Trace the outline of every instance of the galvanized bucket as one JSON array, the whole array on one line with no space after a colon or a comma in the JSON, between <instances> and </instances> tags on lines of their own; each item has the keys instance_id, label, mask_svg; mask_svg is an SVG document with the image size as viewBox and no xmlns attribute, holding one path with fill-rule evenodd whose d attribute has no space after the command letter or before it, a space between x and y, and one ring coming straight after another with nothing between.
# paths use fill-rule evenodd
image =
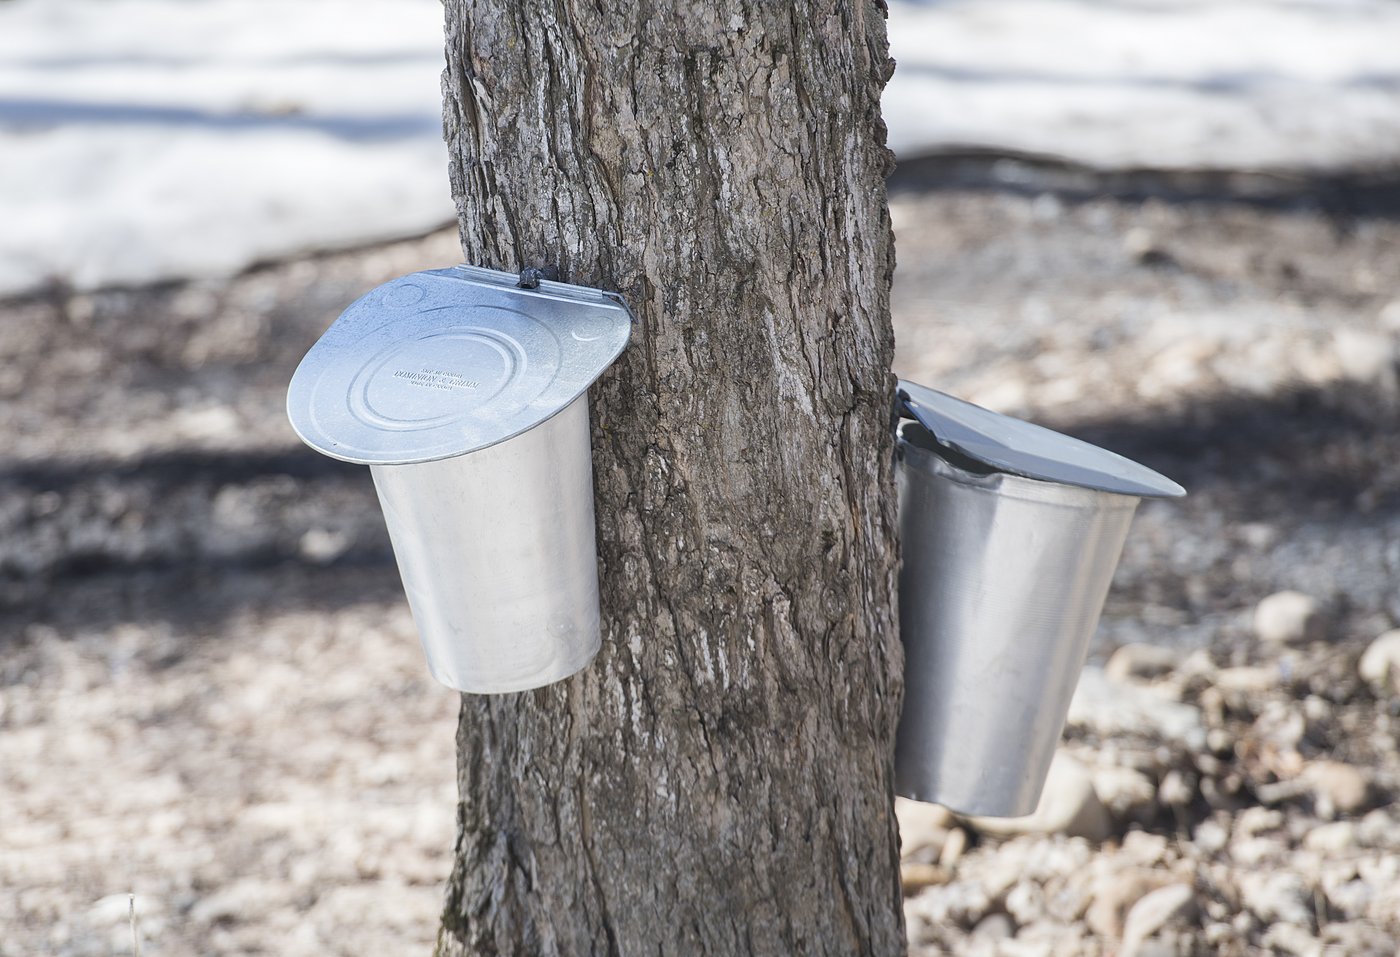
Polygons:
<instances>
[{"instance_id":1,"label":"galvanized bucket","mask_svg":"<svg viewBox=\"0 0 1400 957\"><path fill-rule=\"evenodd\" d=\"M549 281L524 290L513 275L465 266L407 276L381 286L351 306L307 354L289 386L288 415L303 441L333 458L369 465L430 672L444 685L470 693L506 693L541 687L574 674L590 662L601 645L587 387L619 355L631 332L627 308L599 291Z\"/></svg>"},{"instance_id":2,"label":"galvanized bucket","mask_svg":"<svg viewBox=\"0 0 1400 957\"><path fill-rule=\"evenodd\" d=\"M896 445L903 565L900 580L900 621L905 651L905 697L896 746L896 792L978 816L1019 816L1034 812L1135 508L1143 495L1184 495L1182 488L1147 468L1074 439L970 405L912 383L900 382L901 413L915 419L899 426Z\"/></svg>"}]
</instances>

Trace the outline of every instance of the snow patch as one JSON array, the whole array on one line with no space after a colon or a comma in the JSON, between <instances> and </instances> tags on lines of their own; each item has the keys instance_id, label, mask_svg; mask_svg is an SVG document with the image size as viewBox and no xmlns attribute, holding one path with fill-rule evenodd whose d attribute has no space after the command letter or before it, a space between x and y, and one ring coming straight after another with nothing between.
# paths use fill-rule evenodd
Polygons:
<instances>
[{"instance_id":1,"label":"snow patch","mask_svg":"<svg viewBox=\"0 0 1400 957\"><path fill-rule=\"evenodd\" d=\"M22 293L54 280L80 288L231 274L257 261L423 233L454 219L439 120L443 14L440 0L8 0L0 12L0 295ZM1047 153L1102 167L1337 168L1395 163L1400 152L1400 5L1389 0L937 0L892 0L889 35L899 66L884 99L892 147L905 156L963 147Z\"/></svg>"}]
</instances>

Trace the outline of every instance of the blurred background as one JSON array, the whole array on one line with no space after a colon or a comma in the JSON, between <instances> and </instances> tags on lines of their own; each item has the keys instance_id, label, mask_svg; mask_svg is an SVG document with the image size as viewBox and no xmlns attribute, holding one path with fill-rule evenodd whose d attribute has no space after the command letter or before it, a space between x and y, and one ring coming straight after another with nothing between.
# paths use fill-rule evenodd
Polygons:
<instances>
[{"instance_id":1,"label":"blurred background","mask_svg":"<svg viewBox=\"0 0 1400 957\"><path fill-rule=\"evenodd\" d=\"M901 802L907 915L913 952L989 955L1396 954L1400 936L1400 430L1400 2L1381 0L936 0L889 4L895 74L884 103L900 166L890 184L898 253L894 306L900 374L1129 454L1185 484L1190 498L1140 508L1042 807L1031 819L983 822ZM426 953L432 944L453 840L455 695L427 678L367 473L301 448L284 420L285 385L302 353L352 298L392 276L459 261L440 133L441 7L438 0L0 0L0 559L0 955L129 953L128 890L136 893L146 954Z\"/></svg>"}]
</instances>

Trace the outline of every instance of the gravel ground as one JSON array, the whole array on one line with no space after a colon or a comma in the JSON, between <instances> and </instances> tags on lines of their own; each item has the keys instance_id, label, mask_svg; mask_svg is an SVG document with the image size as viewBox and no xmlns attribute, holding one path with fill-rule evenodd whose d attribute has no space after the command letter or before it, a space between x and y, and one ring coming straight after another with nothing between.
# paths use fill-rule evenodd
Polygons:
<instances>
[{"instance_id":1,"label":"gravel ground","mask_svg":"<svg viewBox=\"0 0 1400 957\"><path fill-rule=\"evenodd\" d=\"M1012 823L958 819L936 808L902 804L908 925L916 954L1395 954L1400 935L1400 773L1396 747L1400 638L1368 647L1400 622L1400 390L1400 219L1286 202L1237 202L1221 196L1097 197L1069 189L938 187L909 176L893 195L899 255L895 308L901 374L1074 433L1138 458L1187 485L1190 498L1140 509L1045 802L1035 818ZM0 954L112 955L129 947L126 892L136 892L146 954L428 953L453 840L455 696L426 677L366 472L304 451L284 424L283 388L300 354L354 295L396 274L456 261L455 236L445 232L416 242L267 266L231 281L73 295L62 289L0 305L0 427L10 446L0 473L0 807Z\"/></svg>"}]
</instances>

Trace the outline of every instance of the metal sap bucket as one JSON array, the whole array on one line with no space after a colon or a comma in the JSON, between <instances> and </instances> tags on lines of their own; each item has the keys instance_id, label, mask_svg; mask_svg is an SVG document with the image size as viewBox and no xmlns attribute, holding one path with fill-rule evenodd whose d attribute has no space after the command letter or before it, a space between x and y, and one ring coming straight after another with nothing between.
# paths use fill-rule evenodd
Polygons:
<instances>
[{"instance_id":1,"label":"metal sap bucket","mask_svg":"<svg viewBox=\"0 0 1400 957\"><path fill-rule=\"evenodd\" d=\"M1185 490L1151 470L1094 446L981 408L909 382L899 382L900 413L912 419L898 429L896 448L903 564L900 580L900 622L905 652L905 699L896 744L896 793L916 800L938 803L967 814L1017 817L1034 812L1138 501L1143 496L1180 496Z\"/></svg>"},{"instance_id":2,"label":"metal sap bucket","mask_svg":"<svg viewBox=\"0 0 1400 957\"><path fill-rule=\"evenodd\" d=\"M287 413L304 442L331 457L370 466L408 600L433 677L447 686L471 693L507 693L540 687L575 674L590 662L601 644L587 388L619 355L630 335L631 317L623 304L596 290L550 282L520 289L515 275L463 266L405 276L377 288L349 307L305 356L289 387Z\"/></svg>"}]
</instances>

